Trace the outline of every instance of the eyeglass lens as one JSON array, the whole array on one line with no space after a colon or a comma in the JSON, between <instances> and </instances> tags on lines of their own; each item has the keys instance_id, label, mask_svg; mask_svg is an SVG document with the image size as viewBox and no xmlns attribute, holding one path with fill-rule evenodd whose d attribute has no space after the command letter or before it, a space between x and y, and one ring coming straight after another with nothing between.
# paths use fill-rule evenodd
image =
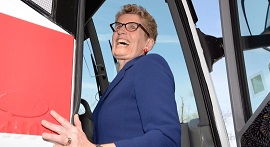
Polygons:
<instances>
[{"instance_id":1,"label":"eyeglass lens","mask_svg":"<svg viewBox=\"0 0 270 147\"><path fill-rule=\"evenodd\" d=\"M134 31L138 28L138 24L136 23L131 22L129 23L124 24L120 23L115 23L113 27L115 31L116 31L120 30L122 26L125 26L126 30L130 31Z\"/></svg>"}]
</instances>

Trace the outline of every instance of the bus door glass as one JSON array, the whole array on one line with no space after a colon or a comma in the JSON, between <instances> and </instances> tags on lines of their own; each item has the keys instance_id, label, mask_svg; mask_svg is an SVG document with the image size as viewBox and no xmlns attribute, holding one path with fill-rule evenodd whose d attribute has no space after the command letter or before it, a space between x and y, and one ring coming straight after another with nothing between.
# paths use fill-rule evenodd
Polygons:
<instances>
[{"instance_id":1,"label":"bus door glass","mask_svg":"<svg viewBox=\"0 0 270 147\"><path fill-rule=\"evenodd\" d=\"M269 136L270 102L270 97L269 93L270 89L270 57L269 16L269 0L262 0L258 1L254 0L237 0L240 31L240 36L241 49L243 50L243 54L245 69L244 67L246 78L248 97L243 97L243 100L249 101L251 110L251 114L244 124L242 129L238 132L236 137L239 146L257 146L264 147L269 146L270 137Z\"/></svg>"},{"instance_id":2,"label":"bus door glass","mask_svg":"<svg viewBox=\"0 0 270 147\"><path fill-rule=\"evenodd\" d=\"M262 0L258 1L254 0L238 0L238 5L240 25L241 35L246 37L243 40L242 45L244 50L243 52L246 72L248 84L248 88L250 96L250 101L253 113L259 106L268 94L270 90L270 43L269 36L270 32L269 28L270 24L269 7L269 0Z\"/></svg>"}]
</instances>

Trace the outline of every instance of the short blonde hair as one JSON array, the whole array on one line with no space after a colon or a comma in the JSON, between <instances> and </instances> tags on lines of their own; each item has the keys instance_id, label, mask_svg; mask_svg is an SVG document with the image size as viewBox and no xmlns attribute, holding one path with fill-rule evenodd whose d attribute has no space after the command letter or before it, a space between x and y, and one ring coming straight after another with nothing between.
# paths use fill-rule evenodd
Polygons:
<instances>
[{"instance_id":1,"label":"short blonde hair","mask_svg":"<svg viewBox=\"0 0 270 147\"><path fill-rule=\"evenodd\" d=\"M158 34L157 29L157 25L155 20L147 11L144 7L134 4L128 4L121 7L123 8L117 13L115 17L116 21L118 20L121 15L126 14L137 14L142 20L143 24L142 24L145 28L149 34L151 39L152 38L153 38L155 42Z\"/></svg>"}]
</instances>

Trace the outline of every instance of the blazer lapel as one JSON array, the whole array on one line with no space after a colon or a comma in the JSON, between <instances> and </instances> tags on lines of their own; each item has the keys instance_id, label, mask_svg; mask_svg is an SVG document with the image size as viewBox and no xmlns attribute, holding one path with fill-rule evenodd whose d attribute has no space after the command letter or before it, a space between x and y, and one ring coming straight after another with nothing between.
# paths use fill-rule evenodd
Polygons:
<instances>
[{"instance_id":1,"label":"blazer lapel","mask_svg":"<svg viewBox=\"0 0 270 147\"><path fill-rule=\"evenodd\" d=\"M114 79L110 84L107 89L102 96L100 100L101 102L99 103L101 103L107 98L109 94L117 85L123 78L124 77L127 70L134 65L134 64L138 59L142 57L143 56L138 56L140 57L135 58L127 63L123 68L121 71L120 69L120 71Z\"/></svg>"},{"instance_id":2,"label":"blazer lapel","mask_svg":"<svg viewBox=\"0 0 270 147\"><path fill-rule=\"evenodd\" d=\"M94 114L97 114L100 110L102 106L103 103L110 93L118 84L124 77L127 70L134 65L137 60L143 56L140 56L128 62L123 68L117 75L114 79L110 84L100 99L96 107L95 106ZM97 120L98 115L93 115L93 119Z\"/></svg>"},{"instance_id":3,"label":"blazer lapel","mask_svg":"<svg viewBox=\"0 0 270 147\"><path fill-rule=\"evenodd\" d=\"M101 100L102 103L105 99L106 99L108 95L114 88L123 78L125 74L125 70L121 70L110 84L102 96L100 100Z\"/></svg>"}]
</instances>

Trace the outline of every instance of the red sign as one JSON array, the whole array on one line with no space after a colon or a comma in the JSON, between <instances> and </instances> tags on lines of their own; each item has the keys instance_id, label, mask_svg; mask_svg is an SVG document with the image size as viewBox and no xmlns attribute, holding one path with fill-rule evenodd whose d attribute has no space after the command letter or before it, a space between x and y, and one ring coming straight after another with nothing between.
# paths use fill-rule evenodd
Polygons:
<instances>
[{"instance_id":1,"label":"red sign","mask_svg":"<svg viewBox=\"0 0 270 147\"><path fill-rule=\"evenodd\" d=\"M70 116L72 92L72 74L73 66L74 40L73 36L60 32L35 24L16 18L0 13L0 86L0 132L9 133L24 134L39 135L45 132L51 132L41 126L41 120L45 119L54 123L58 123L50 116L49 112L50 110L54 110L69 120Z\"/></svg>"}]
</instances>

